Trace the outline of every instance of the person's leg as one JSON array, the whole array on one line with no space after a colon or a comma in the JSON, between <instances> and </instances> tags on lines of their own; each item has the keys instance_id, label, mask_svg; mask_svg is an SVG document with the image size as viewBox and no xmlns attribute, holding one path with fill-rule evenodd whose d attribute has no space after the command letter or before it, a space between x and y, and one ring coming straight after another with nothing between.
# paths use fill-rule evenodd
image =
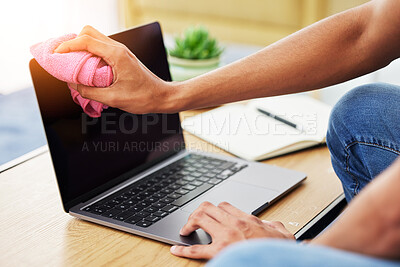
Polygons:
<instances>
[{"instance_id":1,"label":"person's leg","mask_svg":"<svg viewBox=\"0 0 400 267\"><path fill-rule=\"evenodd\" d=\"M379 83L366 85L355 88L340 99L333 109L331 115L327 135L327 142L331 155L332 163L335 171L342 183L346 197L348 202L370 181L390 165L400 153L400 87L392 85Z\"/></svg>"},{"instance_id":2,"label":"person's leg","mask_svg":"<svg viewBox=\"0 0 400 267\"><path fill-rule=\"evenodd\" d=\"M348 252L321 246L309 245L300 245L292 241L270 240L256 240L244 242L231 246L224 250L208 263L206 267L222 267L227 266L231 267L242 266L271 266L278 267L282 266L291 267L306 267L321 266L328 267L339 266L343 267L350 266L379 266L386 267L399 266L399 262L389 261Z\"/></svg>"}]
</instances>

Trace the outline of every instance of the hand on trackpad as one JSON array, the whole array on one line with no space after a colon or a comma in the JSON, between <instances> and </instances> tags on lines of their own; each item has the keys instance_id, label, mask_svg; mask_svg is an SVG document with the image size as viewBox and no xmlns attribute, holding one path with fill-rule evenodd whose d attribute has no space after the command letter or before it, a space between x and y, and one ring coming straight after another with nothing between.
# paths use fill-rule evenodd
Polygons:
<instances>
[{"instance_id":1,"label":"hand on trackpad","mask_svg":"<svg viewBox=\"0 0 400 267\"><path fill-rule=\"evenodd\" d=\"M228 181L204 194L187 205L181 210L191 213L197 208L199 207L202 202L206 201L210 202L215 205L225 201L231 204L241 210L249 214L250 214L255 210L274 199L279 193L276 191L239 182L233 181Z\"/></svg>"}]
</instances>

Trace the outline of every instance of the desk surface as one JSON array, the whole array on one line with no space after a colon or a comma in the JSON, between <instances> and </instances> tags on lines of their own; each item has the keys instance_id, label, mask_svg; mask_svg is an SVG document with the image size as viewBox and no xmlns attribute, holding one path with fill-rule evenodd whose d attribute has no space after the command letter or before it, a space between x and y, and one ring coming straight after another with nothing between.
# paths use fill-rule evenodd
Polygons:
<instances>
[{"instance_id":1,"label":"desk surface","mask_svg":"<svg viewBox=\"0 0 400 267\"><path fill-rule=\"evenodd\" d=\"M48 151L26 162L0 174L0 266L6 266L27 265L32 266L61 266L102 265L113 264L117 265L154 266L197 266L202 265L206 262L173 257L169 252L170 246L154 241L74 218L63 212L55 178ZM340 183L336 177L331 166L328 149L324 146L311 149L264 161L264 162L308 173L308 179L299 187L277 202L259 216L264 219L281 221L294 234L342 193ZM185 132L185 140L189 148L205 150L218 153L227 153ZM182 113L183 117L189 116L202 111L190 111Z\"/></svg>"}]
</instances>

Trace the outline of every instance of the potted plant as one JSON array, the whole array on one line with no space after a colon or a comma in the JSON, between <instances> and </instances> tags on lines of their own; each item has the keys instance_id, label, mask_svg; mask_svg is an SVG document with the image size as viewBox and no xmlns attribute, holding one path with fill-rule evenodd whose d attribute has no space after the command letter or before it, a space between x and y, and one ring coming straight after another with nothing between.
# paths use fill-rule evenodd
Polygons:
<instances>
[{"instance_id":1,"label":"potted plant","mask_svg":"<svg viewBox=\"0 0 400 267\"><path fill-rule=\"evenodd\" d=\"M218 43L216 39L210 37L209 32L204 26L192 26L185 30L182 36L175 37L175 46L169 50L169 60L172 79L176 81L180 81L192 78L212 70L218 67L220 63L220 56L223 51L223 49Z\"/></svg>"}]
</instances>

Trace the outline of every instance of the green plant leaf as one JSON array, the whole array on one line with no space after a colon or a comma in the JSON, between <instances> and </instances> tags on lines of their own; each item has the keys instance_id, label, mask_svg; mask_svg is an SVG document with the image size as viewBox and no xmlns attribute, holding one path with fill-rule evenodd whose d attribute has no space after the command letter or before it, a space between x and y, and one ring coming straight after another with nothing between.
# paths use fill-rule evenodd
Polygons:
<instances>
[{"instance_id":1,"label":"green plant leaf","mask_svg":"<svg viewBox=\"0 0 400 267\"><path fill-rule=\"evenodd\" d=\"M209 32L204 26L200 26L194 27L192 26L185 29L182 35L175 37L175 47L169 51L169 54L176 57L188 59L206 59L218 57L223 52L223 48L219 46L219 45L216 39L210 37Z\"/></svg>"}]
</instances>

